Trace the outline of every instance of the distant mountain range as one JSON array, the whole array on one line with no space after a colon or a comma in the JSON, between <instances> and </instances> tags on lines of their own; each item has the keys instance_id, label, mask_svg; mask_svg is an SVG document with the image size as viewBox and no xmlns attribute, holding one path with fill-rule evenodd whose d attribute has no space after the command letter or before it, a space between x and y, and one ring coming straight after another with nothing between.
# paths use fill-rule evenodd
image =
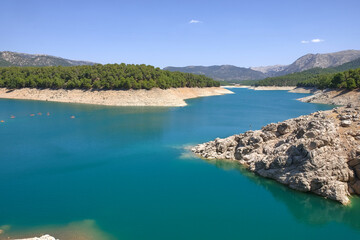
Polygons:
<instances>
[{"instance_id":1,"label":"distant mountain range","mask_svg":"<svg viewBox=\"0 0 360 240\"><path fill-rule=\"evenodd\" d=\"M321 54L308 54L301 57L291 64L289 65L279 65L260 67L245 68L228 65L212 66L207 67L203 66L174 67L166 67L165 70L201 74L211 77L217 80L233 81L250 80L257 80L269 77L274 77L281 76L292 73L299 72L315 68L326 68L339 66L343 64L360 58L360 50L347 50L333 53Z\"/></svg>"},{"instance_id":2,"label":"distant mountain range","mask_svg":"<svg viewBox=\"0 0 360 240\"><path fill-rule=\"evenodd\" d=\"M167 67L163 70L175 71L198 74L204 75L212 78L216 80L247 80L262 79L267 77L267 75L259 71L254 70L249 68L238 67L230 65L223 65L219 66L215 65L216 66L211 66L207 67L203 66L199 66L177 67Z\"/></svg>"},{"instance_id":3,"label":"distant mountain range","mask_svg":"<svg viewBox=\"0 0 360 240\"><path fill-rule=\"evenodd\" d=\"M7 67L8 66L68 66L89 65L93 65L97 63L86 61L78 61L61 58L47 55L39 54L31 54L19 53L7 51L2 51L4 52L0 52L0 67L3 66Z\"/></svg>"},{"instance_id":4,"label":"distant mountain range","mask_svg":"<svg viewBox=\"0 0 360 240\"><path fill-rule=\"evenodd\" d=\"M293 73L296 73L312 69L319 68L323 69L328 68L333 68L351 62L360 58L360 50L347 50L333 53L321 54L308 54L301 57L291 64L289 65L279 65L247 68L230 65L200 66L174 67L167 67L163 70L176 71L205 75L216 80L223 80L231 82L235 82L247 80L259 80L271 77L278 77ZM97 63L86 61L76 61L48 55L40 54L33 54L19 53L7 51L0 52L0 67L15 66L68 66L89 65L93 65Z\"/></svg>"},{"instance_id":5,"label":"distant mountain range","mask_svg":"<svg viewBox=\"0 0 360 240\"><path fill-rule=\"evenodd\" d=\"M292 73L280 76L270 77L260 80L242 81L243 84L247 84L261 86L295 86L303 82L315 82L318 77L322 75L326 75L333 74L346 71L347 70L360 68L360 57L354 60L334 67L323 68L319 67L312 68L304 71Z\"/></svg>"}]
</instances>

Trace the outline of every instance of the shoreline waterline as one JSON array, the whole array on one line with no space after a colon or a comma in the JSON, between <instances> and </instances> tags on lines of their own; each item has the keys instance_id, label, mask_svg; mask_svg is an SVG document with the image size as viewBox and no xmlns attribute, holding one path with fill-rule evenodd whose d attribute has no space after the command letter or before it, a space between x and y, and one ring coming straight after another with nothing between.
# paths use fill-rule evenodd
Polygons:
<instances>
[{"instance_id":1,"label":"shoreline waterline","mask_svg":"<svg viewBox=\"0 0 360 240\"><path fill-rule=\"evenodd\" d=\"M187 106L185 100L188 99L201 97L214 96L226 94L233 94L233 92L227 89L220 87L209 87L205 88L176 88L164 89L154 88L150 90L146 90L142 89L138 90L85 90L75 89L71 90L61 89L57 90L47 89L36 89L26 88L11 90L4 88L0 88L0 98L8 99L32 100L71 103L92 104L98 105L113 106L153 106L176 107Z\"/></svg>"}]
</instances>

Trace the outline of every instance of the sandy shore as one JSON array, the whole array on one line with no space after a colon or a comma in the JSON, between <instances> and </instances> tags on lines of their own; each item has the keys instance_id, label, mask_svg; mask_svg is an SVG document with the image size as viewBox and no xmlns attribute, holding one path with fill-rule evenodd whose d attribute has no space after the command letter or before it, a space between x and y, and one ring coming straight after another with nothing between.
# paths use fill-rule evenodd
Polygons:
<instances>
[{"instance_id":1,"label":"sandy shore","mask_svg":"<svg viewBox=\"0 0 360 240\"><path fill-rule=\"evenodd\" d=\"M81 90L77 89L71 90L61 89L57 90L45 89L35 89L27 88L12 90L0 88L0 98L13 99L34 100L73 103L94 104L98 105L119 106L165 106L169 107L180 106L186 106L186 99L227 94L234 93L229 90L221 87L212 87L210 88L173 88L164 90L162 89L156 88L149 90L99 90Z\"/></svg>"}]
</instances>

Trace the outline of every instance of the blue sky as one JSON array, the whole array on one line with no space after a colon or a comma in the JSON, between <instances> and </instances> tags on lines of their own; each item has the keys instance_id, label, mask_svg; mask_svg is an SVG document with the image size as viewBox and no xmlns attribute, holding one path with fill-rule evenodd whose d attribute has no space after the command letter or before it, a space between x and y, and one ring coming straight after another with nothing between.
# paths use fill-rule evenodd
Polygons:
<instances>
[{"instance_id":1,"label":"blue sky","mask_svg":"<svg viewBox=\"0 0 360 240\"><path fill-rule=\"evenodd\" d=\"M123 1L105 0L93 1L11 0L0 0L0 52L4 50L31 53L42 53L77 60L87 60L102 63L141 63L150 64L158 67L173 66L230 64L244 67L279 64L289 64L306 53L324 53L350 49L360 49L360 0L315 0L259 1L253 0L241 1L190 1L186 0L178 1Z\"/></svg>"}]
</instances>

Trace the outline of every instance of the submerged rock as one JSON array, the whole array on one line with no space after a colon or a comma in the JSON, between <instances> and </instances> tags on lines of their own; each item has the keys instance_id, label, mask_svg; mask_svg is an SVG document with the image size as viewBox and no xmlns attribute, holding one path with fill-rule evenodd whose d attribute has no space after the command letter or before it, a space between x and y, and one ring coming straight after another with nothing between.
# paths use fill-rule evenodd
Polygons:
<instances>
[{"instance_id":1,"label":"submerged rock","mask_svg":"<svg viewBox=\"0 0 360 240\"><path fill-rule=\"evenodd\" d=\"M17 239L20 240L58 240L53 237L49 235L44 235L40 237L29 238L23 239Z\"/></svg>"},{"instance_id":2,"label":"submerged rock","mask_svg":"<svg viewBox=\"0 0 360 240\"><path fill-rule=\"evenodd\" d=\"M345 205L350 203L349 194L360 194L360 151L357 147L359 143L360 130L358 117L360 113L358 108L338 108L331 111L319 112L278 123L272 123L256 131L250 131L223 139L217 138L216 140L195 146L192 151L199 156L210 159L230 159L235 160L248 167L249 170L265 177L273 179L298 191L309 192L337 201Z\"/></svg>"}]
</instances>

